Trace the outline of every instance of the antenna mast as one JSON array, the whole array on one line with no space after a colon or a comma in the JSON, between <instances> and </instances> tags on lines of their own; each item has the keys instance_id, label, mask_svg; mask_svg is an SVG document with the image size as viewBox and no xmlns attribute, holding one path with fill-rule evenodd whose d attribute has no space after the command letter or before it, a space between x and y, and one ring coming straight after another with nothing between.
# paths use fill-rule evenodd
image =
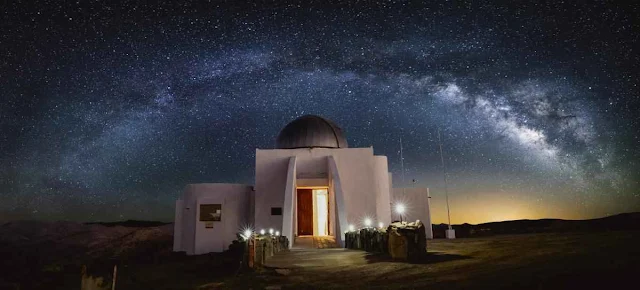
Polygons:
<instances>
[{"instance_id":1,"label":"antenna mast","mask_svg":"<svg viewBox=\"0 0 640 290\"><path fill-rule=\"evenodd\" d=\"M448 191L448 186L446 169L444 161L443 156L442 144L440 136L440 130L438 127L438 136L439 146L441 158L441 162L443 170L444 185L446 200L447 209L448 221L448 227L450 231L452 229L451 225L450 212L449 206Z\"/></svg>"},{"instance_id":2,"label":"antenna mast","mask_svg":"<svg viewBox=\"0 0 640 290\"><path fill-rule=\"evenodd\" d=\"M403 152L402 139L400 136L400 156L401 162L402 180L403 185L402 183L403 195L405 192L405 184L406 186L405 177L404 163Z\"/></svg>"}]
</instances>

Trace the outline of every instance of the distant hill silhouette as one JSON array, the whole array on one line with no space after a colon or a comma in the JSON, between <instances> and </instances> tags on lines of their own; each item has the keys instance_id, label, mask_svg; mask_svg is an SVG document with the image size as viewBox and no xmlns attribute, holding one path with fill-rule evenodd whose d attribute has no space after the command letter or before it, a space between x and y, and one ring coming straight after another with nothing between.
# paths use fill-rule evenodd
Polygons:
<instances>
[{"instance_id":1,"label":"distant hill silhouette","mask_svg":"<svg viewBox=\"0 0 640 290\"><path fill-rule=\"evenodd\" d=\"M153 227L166 225L171 223L164 222L154 221L127 220L126 221L106 222L88 222L84 224L89 225L96 224L111 227L116 226L133 227Z\"/></svg>"},{"instance_id":2,"label":"distant hill silhouette","mask_svg":"<svg viewBox=\"0 0 640 290\"><path fill-rule=\"evenodd\" d=\"M541 220L518 220L486 223L475 225L466 223L461 225L451 225L456 232L456 237L462 238L469 237L476 237L506 234L517 234L534 233L557 232L596 231L629 230L636 229L640 229L640 212L624 213L601 218L585 220L539 219ZM434 238L445 238L446 223L445 224L433 225Z\"/></svg>"}]
</instances>

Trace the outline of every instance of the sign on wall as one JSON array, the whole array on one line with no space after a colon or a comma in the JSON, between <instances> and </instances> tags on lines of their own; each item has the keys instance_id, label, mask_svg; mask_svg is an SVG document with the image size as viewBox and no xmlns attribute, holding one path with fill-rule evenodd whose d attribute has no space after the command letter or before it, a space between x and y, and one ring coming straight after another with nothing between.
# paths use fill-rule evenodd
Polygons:
<instances>
[{"instance_id":1,"label":"sign on wall","mask_svg":"<svg viewBox=\"0 0 640 290\"><path fill-rule=\"evenodd\" d=\"M201 204L200 207L200 216L199 220L202 221L208 222L217 221L221 221L221 204Z\"/></svg>"}]
</instances>

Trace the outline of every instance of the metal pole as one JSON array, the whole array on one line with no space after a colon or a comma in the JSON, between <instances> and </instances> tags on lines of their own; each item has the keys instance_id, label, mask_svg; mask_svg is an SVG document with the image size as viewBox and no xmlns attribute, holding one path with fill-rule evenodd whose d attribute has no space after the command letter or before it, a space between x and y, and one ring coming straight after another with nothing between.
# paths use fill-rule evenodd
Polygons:
<instances>
[{"instance_id":1,"label":"metal pole","mask_svg":"<svg viewBox=\"0 0 640 290\"><path fill-rule=\"evenodd\" d=\"M405 188L406 184L405 177L404 163L403 152L402 139L400 135L400 157L401 161L402 181L402 185L403 199L404 199L406 195ZM401 213L399 213L401 223L403 220L403 218Z\"/></svg>"},{"instance_id":2,"label":"metal pole","mask_svg":"<svg viewBox=\"0 0 640 290\"><path fill-rule=\"evenodd\" d=\"M405 176L404 163L403 152L402 139L400 136L400 153L401 165L402 177L403 195L405 192Z\"/></svg>"},{"instance_id":3,"label":"metal pole","mask_svg":"<svg viewBox=\"0 0 640 290\"><path fill-rule=\"evenodd\" d=\"M117 265L114 265L112 281L112 290L115 290L116 288L116 283L117 269Z\"/></svg>"},{"instance_id":4,"label":"metal pole","mask_svg":"<svg viewBox=\"0 0 640 290\"><path fill-rule=\"evenodd\" d=\"M440 136L440 130L438 127L438 134L439 148L440 150L442 169L443 167L444 184L446 200L448 219L448 227L450 231L452 229L451 224L450 215L449 202L448 195L448 191L447 176L446 169L444 161L443 156L442 144Z\"/></svg>"}]
</instances>

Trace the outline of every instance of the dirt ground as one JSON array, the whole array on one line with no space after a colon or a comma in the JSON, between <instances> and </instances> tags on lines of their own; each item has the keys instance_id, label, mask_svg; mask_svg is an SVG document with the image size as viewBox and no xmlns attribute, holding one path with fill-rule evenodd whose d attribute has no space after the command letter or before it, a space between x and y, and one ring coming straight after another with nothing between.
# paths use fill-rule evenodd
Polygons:
<instances>
[{"instance_id":1,"label":"dirt ground","mask_svg":"<svg viewBox=\"0 0 640 290\"><path fill-rule=\"evenodd\" d=\"M603 289L635 289L625 284L636 285L640 282L640 231L612 231L606 232L556 233L509 235L451 240L436 239L428 242L428 257L420 263L409 264L355 250L337 249L299 249L279 254L269 259L267 268L258 272L243 271L239 264L241 255L230 252L193 256L171 252L172 238L169 232L150 239L138 239L131 246L121 247L124 238L118 238L119 244L108 239L97 247L101 249L110 244L113 249L98 257L91 256L96 247L87 249L83 240L70 246L55 236L33 245L25 242L10 244L0 244L0 269L0 289L78 289L80 282L80 268L85 263L91 272L108 280L114 265L118 265L118 280L116 289L361 289ZM79 240L87 229L83 228L79 233L65 234L65 240ZM142 233L157 232L154 228L133 231ZM89 240L96 241L94 232Z\"/></svg>"},{"instance_id":2,"label":"dirt ground","mask_svg":"<svg viewBox=\"0 0 640 290\"><path fill-rule=\"evenodd\" d=\"M411 264L394 261L384 257L353 250L337 249L294 250L272 257L267 268L258 273L247 273L226 281L222 284L216 284L214 288L251 289L418 289L607 289L637 284L640 280L640 231L617 231L615 232L551 234L532 234L449 240L431 240L428 245L429 257L421 263Z\"/></svg>"}]
</instances>

